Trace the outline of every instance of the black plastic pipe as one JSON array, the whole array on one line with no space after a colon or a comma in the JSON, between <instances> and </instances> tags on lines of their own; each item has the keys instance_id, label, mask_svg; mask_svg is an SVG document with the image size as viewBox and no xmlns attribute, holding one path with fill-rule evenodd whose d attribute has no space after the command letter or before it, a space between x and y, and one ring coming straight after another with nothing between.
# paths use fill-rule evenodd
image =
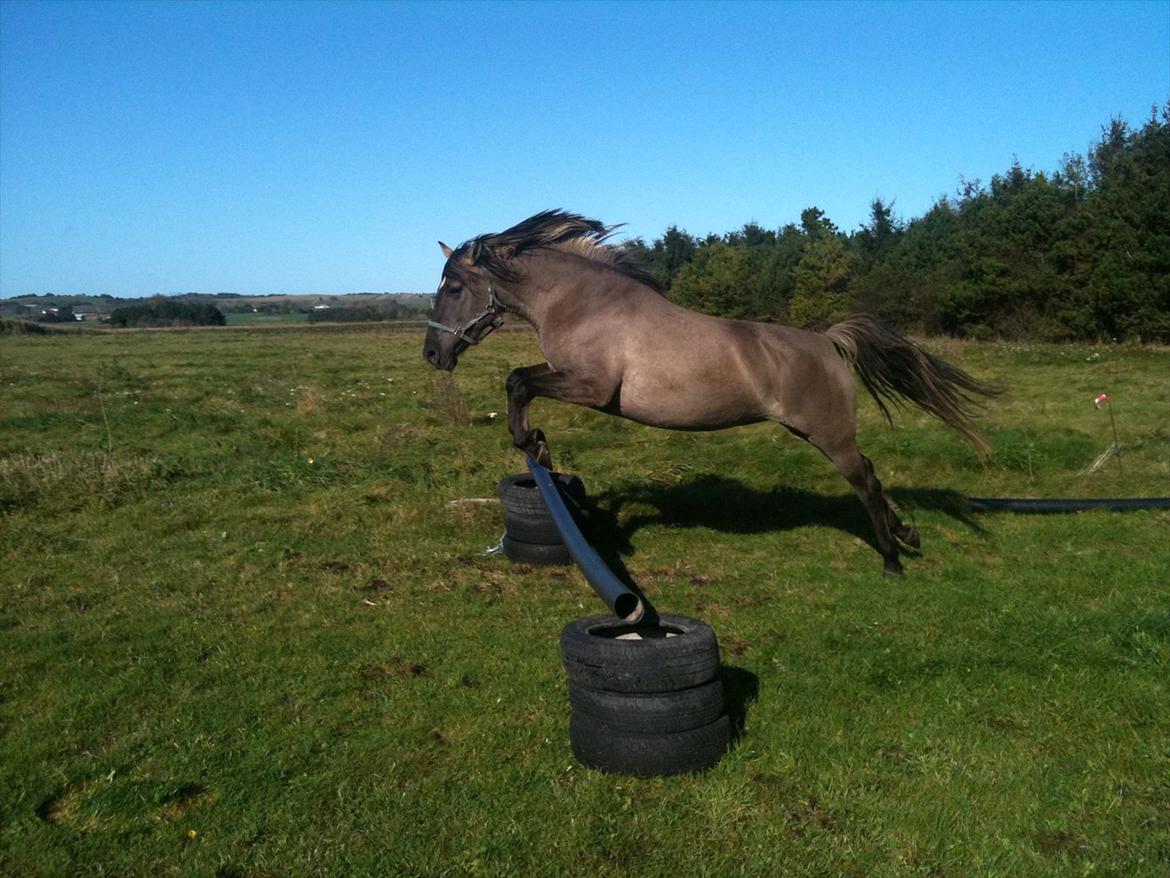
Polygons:
<instances>
[{"instance_id":1,"label":"black plastic pipe","mask_svg":"<svg viewBox=\"0 0 1170 878\"><path fill-rule=\"evenodd\" d=\"M1095 509L1104 509L1112 511L1126 511L1148 509L1170 509L1170 497L1152 498L1052 499L994 498L980 498L970 497L968 501L972 510L977 512L1006 511L1033 514L1045 514L1062 513Z\"/></svg>"},{"instance_id":2,"label":"black plastic pipe","mask_svg":"<svg viewBox=\"0 0 1170 878\"><path fill-rule=\"evenodd\" d=\"M641 622L646 613L647 603L616 577L593 547L587 541L569 512L547 468L537 462L529 455L527 462L536 484L542 495L551 516L570 554L590 585L615 616L630 624Z\"/></svg>"}]
</instances>

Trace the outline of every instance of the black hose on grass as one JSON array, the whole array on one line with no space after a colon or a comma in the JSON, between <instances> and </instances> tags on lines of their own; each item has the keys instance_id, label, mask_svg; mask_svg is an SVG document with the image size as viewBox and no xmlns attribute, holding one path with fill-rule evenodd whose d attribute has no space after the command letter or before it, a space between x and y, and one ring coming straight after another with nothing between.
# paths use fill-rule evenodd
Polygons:
<instances>
[{"instance_id":1,"label":"black hose on grass","mask_svg":"<svg viewBox=\"0 0 1170 878\"><path fill-rule=\"evenodd\" d=\"M1140 498L1055 499L991 498L982 498L970 497L968 502L973 512L1005 511L1029 514L1053 514L1098 509L1113 511L1126 511L1150 509L1170 509L1170 497Z\"/></svg>"}]
</instances>

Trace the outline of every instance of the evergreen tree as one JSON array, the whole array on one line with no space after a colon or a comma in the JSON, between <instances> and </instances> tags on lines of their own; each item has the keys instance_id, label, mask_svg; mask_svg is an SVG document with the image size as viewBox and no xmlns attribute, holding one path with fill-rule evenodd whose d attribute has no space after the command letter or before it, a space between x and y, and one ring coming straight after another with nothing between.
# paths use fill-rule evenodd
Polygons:
<instances>
[{"instance_id":1,"label":"evergreen tree","mask_svg":"<svg viewBox=\"0 0 1170 878\"><path fill-rule=\"evenodd\" d=\"M822 210L813 206L801 212L799 223L773 232L753 222L723 236L710 235L701 242L672 226L651 248L638 241L647 263L679 303L709 313L821 328L851 311L864 310L902 329L976 337L1037 338L1050 340L1112 338L1170 342L1170 102L1137 130L1121 119L1111 119L1086 157L1066 153L1053 173L1032 170L1015 160L985 186L980 180L961 178L956 195L941 198L922 216L904 224L894 218L893 205L877 197L871 202L869 222L851 235L843 236Z\"/></svg>"}]
</instances>

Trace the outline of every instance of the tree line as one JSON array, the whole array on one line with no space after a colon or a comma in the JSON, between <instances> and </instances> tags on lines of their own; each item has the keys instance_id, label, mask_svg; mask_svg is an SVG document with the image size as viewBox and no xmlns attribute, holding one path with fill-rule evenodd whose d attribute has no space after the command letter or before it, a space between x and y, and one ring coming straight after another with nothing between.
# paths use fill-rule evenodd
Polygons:
<instances>
[{"instance_id":1,"label":"tree line","mask_svg":"<svg viewBox=\"0 0 1170 878\"><path fill-rule=\"evenodd\" d=\"M213 305L184 302L160 297L143 303L115 308L110 315L109 322L113 326L126 327L197 326L223 326L226 322L223 313Z\"/></svg>"},{"instance_id":2,"label":"tree line","mask_svg":"<svg viewBox=\"0 0 1170 878\"><path fill-rule=\"evenodd\" d=\"M110 314L109 325L121 327L205 326L221 326L226 324L225 314L213 304L181 301L165 297L157 297L148 301L116 308ZM307 322L373 322L403 320L416 316L419 312L392 300L383 302L337 307L307 312Z\"/></svg>"},{"instance_id":3,"label":"tree line","mask_svg":"<svg viewBox=\"0 0 1170 878\"><path fill-rule=\"evenodd\" d=\"M354 305L336 306L317 311L310 311L306 320L311 323L320 322L341 323L399 321L418 317L420 312L392 300Z\"/></svg>"},{"instance_id":4,"label":"tree line","mask_svg":"<svg viewBox=\"0 0 1170 878\"><path fill-rule=\"evenodd\" d=\"M874 198L866 225L844 233L818 207L804 209L799 220L774 231L750 222L738 230L700 239L673 225L650 244L639 238L627 243L678 303L706 313L822 329L851 313L866 311L903 330L964 337L1059 340L1124 339L1170 342L1170 106L1169 102L1138 129L1118 117L1110 121L1087 156L1065 153L1057 170L1048 173L1022 167L1018 161L988 183L962 179L956 195L940 197L924 215L906 222L895 216L892 202Z\"/></svg>"}]
</instances>

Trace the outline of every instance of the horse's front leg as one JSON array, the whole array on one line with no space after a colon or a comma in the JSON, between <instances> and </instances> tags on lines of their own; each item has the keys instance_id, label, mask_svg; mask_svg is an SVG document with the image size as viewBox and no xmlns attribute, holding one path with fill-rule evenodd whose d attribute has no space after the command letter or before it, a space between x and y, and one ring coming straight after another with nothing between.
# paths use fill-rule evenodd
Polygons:
<instances>
[{"instance_id":1,"label":"horse's front leg","mask_svg":"<svg viewBox=\"0 0 1170 878\"><path fill-rule=\"evenodd\" d=\"M515 446L531 456L539 463L552 470L552 460L545 435L540 429L530 427L528 417L530 402L537 397L546 397L564 402L597 407L606 401L604 390L594 381L586 380L570 372L558 372L547 363L514 369L507 378L508 418Z\"/></svg>"},{"instance_id":2,"label":"horse's front leg","mask_svg":"<svg viewBox=\"0 0 1170 878\"><path fill-rule=\"evenodd\" d=\"M537 381L540 377L552 374L552 368L546 363L514 369L508 376L506 383L508 422L515 446L547 467L552 468L551 456L545 436L541 430L529 428L528 412L531 401L535 395L532 391L533 382Z\"/></svg>"}]
</instances>

